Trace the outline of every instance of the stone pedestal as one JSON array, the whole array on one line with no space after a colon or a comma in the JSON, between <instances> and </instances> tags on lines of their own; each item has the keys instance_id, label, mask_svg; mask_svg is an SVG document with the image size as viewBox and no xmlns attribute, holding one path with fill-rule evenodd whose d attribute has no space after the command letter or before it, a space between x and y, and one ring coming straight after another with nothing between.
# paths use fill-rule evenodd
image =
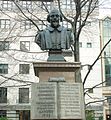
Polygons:
<instances>
[{"instance_id":1,"label":"stone pedestal","mask_svg":"<svg viewBox=\"0 0 111 120\"><path fill-rule=\"evenodd\" d=\"M32 64L34 65L35 74L38 78L39 77L40 82L47 81L51 78L65 78L63 79L67 82L75 82L75 72L80 69L80 63L78 62L73 63L67 62L40 62Z\"/></svg>"},{"instance_id":2,"label":"stone pedestal","mask_svg":"<svg viewBox=\"0 0 111 120\"><path fill-rule=\"evenodd\" d=\"M83 88L82 83L76 83L75 76L76 70L77 72L80 68L80 63L78 62L73 63L67 62L39 62L37 63L33 63L36 77L39 77L39 83L37 84L32 84L32 92L31 113L31 119L34 120L85 120L84 99L83 94Z\"/></svg>"}]
</instances>

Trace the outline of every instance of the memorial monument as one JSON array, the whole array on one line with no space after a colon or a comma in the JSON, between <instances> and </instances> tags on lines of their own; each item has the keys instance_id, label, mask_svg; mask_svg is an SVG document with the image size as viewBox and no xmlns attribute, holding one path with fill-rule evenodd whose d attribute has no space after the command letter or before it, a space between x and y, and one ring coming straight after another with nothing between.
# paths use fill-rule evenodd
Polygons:
<instances>
[{"instance_id":1,"label":"memorial monument","mask_svg":"<svg viewBox=\"0 0 111 120\"><path fill-rule=\"evenodd\" d=\"M47 28L39 32L38 33L35 39L35 42L39 45L42 50L49 50L49 56L48 60L51 61L51 60L54 61L54 60L61 61L59 60L63 61L64 59L64 57L62 55L62 49L68 49L72 46L70 45L74 45L74 38L72 33L69 29L62 26L60 26L60 20L62 23L62 17L59 11L54 9L54 10L51 11L47 17L47 20L50 24L50 26L46 27Z\"/></svg>"},{"instance_id":2,"label":"memorial monument","mask_svg":"<svg viewBox=\"0 0 111 120\"><path fill-rule=\"evenodd\" d=\"M69 120L85 120L84 100L83 95L83 88L82 83L76 83L75 77L75 73L80 69L80 63L78 62L67 62L64 58L62 54L62 50L65 49L69 49L74 43L74 38L72 33L69 29L59 25L62 20L62 17L59 11L55 9L51 11L47 17L47 20L50 24L47 28L41 31L37 34L35 38L35 42L39 45L42 50L48 50L49 52L49 56L47 60L47 62L37 62L33 63L36 77L39 77L39 82L37 85L36 83L32 84L31 91L32 89L31 95L32 99L31 104L31 120L60 120L64 120L62 119Z\"/></svg>"}]
</instances>

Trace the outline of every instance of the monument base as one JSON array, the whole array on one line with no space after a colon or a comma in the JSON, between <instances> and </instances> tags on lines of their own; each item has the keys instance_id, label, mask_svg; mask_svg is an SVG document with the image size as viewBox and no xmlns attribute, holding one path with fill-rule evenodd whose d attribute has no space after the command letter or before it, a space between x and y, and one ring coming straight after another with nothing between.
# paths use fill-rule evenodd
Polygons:
<instances>
[{"instance_id":1,"label":"monument base","mask_svg":"<svg viewBox=\"0 0 111 120\"><path fill-rule=\"evenodd\" d=\"M50 61L46 61L48 62L39 62L33 63L36 77L39 77L39 81L38 85L37 83L32 84L31 89L31 99L32 97L31 106L31 120L85 120L85 113L84 102L83 87L82 83L81 83L74 82L79 80L75 80L75 74L80 68L80 63L78 62L71 63L71 62L63 62L57 61L59 62Z\"/></svg>"},{"instance_id":2,"label":"monument base","mask_svg":"<svg viewBox=\"0 0 111 120\"><path fill-rule=\"evenodd\" d=\"M84 104L83 91L82 93L83 89L82 83L75 83L53 82L42 82L44 83L32 84L32 95L31 110L31 114L32 120L58 120L56 119L63 120L85 120Z\"/></svg>"},{"instance_id":3,"label":"monument base","mask_svg":"<svg viewBox=\"0 0 111 120\"><path fill-rule=\"evenodd\" d=\"M39 77L41 83L42 80L42 82L44 81L46 81L44 82L49 81L50 78L65 78L63 79L67 82L75 82L75 72L79 70L80 68L80 62L73 62L75 63L71 62L73 63L69 62L35 62L37 63L33 63L35 74L35 76Z\"/></svg>"}]
</instances>

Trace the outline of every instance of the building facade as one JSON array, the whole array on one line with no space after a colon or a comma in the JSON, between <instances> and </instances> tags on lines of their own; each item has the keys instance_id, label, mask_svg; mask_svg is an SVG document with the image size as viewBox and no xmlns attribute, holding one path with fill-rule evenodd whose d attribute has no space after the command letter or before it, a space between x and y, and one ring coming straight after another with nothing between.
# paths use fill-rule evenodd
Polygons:
<instances>
[{"instance_id":1,"label":"building facade","mask_svg":"<svg viewBox=\"0 0 111 120\"><path fill-rule=\"evenodd\" d=\"M80 60L82 64L81 74L82 78L83 82L89 70L91 65L94 63L98 56L100 52L100 45L99 28L99 22L98 20L94 22L93 22L88 26L85 27L80 39ZM98 59L95 64L92 68L86 80L85 85L85 94L86 108L87 110L91 110L94 115L96 120L99 120L103 114L102 112L103 108L102 109L103 104L104 103L99 101L103 100L102 91L102 84L101 67L101 59Z\"/></svg>"},{"instance_id":2,"label":"building facade","mask_svg":"<svg viewBox=\"0 0 111 120\"><path fill-rule=\"evenodd\" d=\"M109 43L104 50L104 51L101 57L102 65L103 72L102 76L103 88L104 104L103 103L104 110L103 108L104 112L104 120L110 120L111 118L111 107L110 109L111 103L111 76L110 78L111 74L111 69L110 71L111 67L110 68L111 60L111 44L109 41ZM111 19L110 17L106 17L100 20L100 25L101 41L101 47L104 48L102 47L106 45L111 38Z\"/></svg>"},{"instance_id":3,"label":"building facade","mask_svg":"<svg viewBox=\"0 0 111 120\"><path fill-rule=\"evenodd\" d=\"M46 61L48 56L47 51L41 51L40 49L34 41L36 35L39 28L35 25L38 25L41 31L48 24L46 20L47 14L47 10L51 11L50 10L54 7L58 8L56 0L48 0L47 2L43 2L34 0L17 0L13 1L7 0L1 0L0 3L0 60L0 117L5 116L13 120L30 120L31 94L31 83L38 83L40 79L35 76L33 68L33 62ZM94 16L98 17L98 8L90 18L83 30L80 36L80 60L82 65L81 70L82 81L84 81L85 76L87 73L91 64L92 64L97 57L100 51L100 46L99 27L99 23L98 19L94 19L93 15ZM85 94L86 92L85 98L88 109L95 111L97 107L99 107L103 104L98 102L93 103L93 101L97 101L102 99L102 90L101 86L93 88L97 84L101 83L102 78L101 77L101 60L98 60L96 64L92 69L89 75L85 84ZM75 15L74 11L75 9L73 0L62 0L61 3L62 9L66 16L70 16ZM69 53L65 52L66 56L65 59L70 62L74 61L73 56L69 55ZM101 115L101 112L102 111L98 109L98 111L94 113L97 117L98 120ZM64 21L61 24L71 28L70 24ZM85 12L86 7L84 7ZM96 115L97 114L100 114L100 115ZM46 8L47 5L47 9Z\"/></svg>"}]
</instances>

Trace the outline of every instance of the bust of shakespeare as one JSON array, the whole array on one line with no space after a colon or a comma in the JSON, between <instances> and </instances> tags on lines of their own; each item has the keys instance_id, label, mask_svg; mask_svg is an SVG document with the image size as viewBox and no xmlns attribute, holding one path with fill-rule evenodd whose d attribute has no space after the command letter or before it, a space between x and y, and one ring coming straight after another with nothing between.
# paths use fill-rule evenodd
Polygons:
<instances>
[{"instance_id":1,"label":"bust of shakespeare","mask_svg":"<svg viewBox=\"0 0 111 120\"><path fill-rule=\"evenodd\" d=\"M41 50L57 51L61 51L62 49L66 49L65 50L70 48L72 44L73 46L74 42L74 38L72 33L71 30L60 25L60 22L62 22L62 17L60 13L57 9L52 10L48 15L47 18L47 21L51 24L43 30L39 31L35 38L35 42L40 46Z\"/></svg>"}]
</instances>

